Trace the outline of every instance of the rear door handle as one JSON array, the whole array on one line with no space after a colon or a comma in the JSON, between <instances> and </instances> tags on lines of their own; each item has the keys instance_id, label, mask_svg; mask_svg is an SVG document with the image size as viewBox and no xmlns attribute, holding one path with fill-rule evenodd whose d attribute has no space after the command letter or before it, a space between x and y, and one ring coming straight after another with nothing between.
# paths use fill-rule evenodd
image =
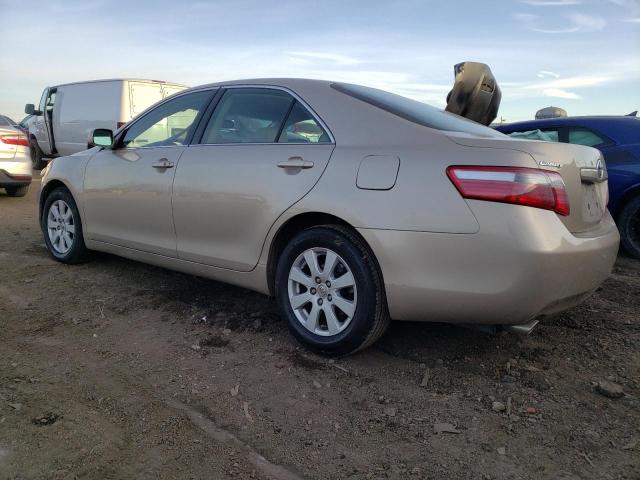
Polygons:
<instances>
[{"instance_id":1,"label":"rear door handle","mask_svg":"<svg viewBox=\"0 0 640 480\"><path fill-rule=\"evenodd\" d=\"M172 168L174 167L174 163L165 158L162 158L157 162L153 164L152 163L152 167L158 169L165 169Z\"/></svg>"},{"instance_id":2,"label":"rear door handle","mask_svg":"<svg viewBox=\"0 0 640 480\"><path fill-rule=\"evenodd\" d=\"M305 161L302 157L298 156L292 156L286 161L280 162L276 165L280 168L296 168L305 169L312 168L315 164L311 161Z\"/></svg>"}]
</instances>

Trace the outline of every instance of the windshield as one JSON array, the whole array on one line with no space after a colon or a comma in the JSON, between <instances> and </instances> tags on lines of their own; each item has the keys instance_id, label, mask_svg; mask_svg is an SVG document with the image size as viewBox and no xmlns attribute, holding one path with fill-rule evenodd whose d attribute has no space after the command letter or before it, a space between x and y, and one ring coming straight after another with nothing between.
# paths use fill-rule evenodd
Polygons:
<instances>
[{"instance_id":1,"label":"windshield","mask_svg":"<svg viewBox=\"0 0 640 480\"><path fill-rule=\"evenodd\" d=\"M12 126L16 125L16 123L8 117L3 115L0 115L0 126Z\"/></svg>"},{"instance_id":2,"label":"windshield","mask_svg":"<svg viewBox=\"0 0 640 480\"><path fill-rule=\"evenodd\" d=\"M486 137L504 137L504 135L490 128L475 122L414 100L381 90L357 85L341 83L333 83L332 88L412 122L431 128L444 131L461 132Z\"/></svg>"}]
</instances>

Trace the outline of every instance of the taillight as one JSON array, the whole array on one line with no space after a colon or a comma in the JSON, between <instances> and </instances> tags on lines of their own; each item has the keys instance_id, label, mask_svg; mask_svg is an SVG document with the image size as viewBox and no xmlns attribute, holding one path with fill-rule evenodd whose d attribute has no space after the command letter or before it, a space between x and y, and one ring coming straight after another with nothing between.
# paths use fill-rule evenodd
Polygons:
<instances>
[{"instance_id":1,"label":"taillight","mask_svg":"<svg viewBox=\"0 0 640 480\"><path fill-rule=\"evenodd\" d=\"M522 167L464 166L449 166L447 170L447 175L464 198L516 204L551 210L563 216L569 215L570 210L568 197L563 179L558 172Z\"/></svg>"},{"instance_id":2,"label":"taillight","mask_svg":"<svg viewBox=\"0 0 640 480\"><path fill-rule=\"evenodd\" d=\"M5 135L0 135L0 142L11 145L29 146L29 142L27 137L23 134L9 134Z\"/></svg>"},{"instance_id":3,"label":"taillight","mask_svg":"<svg viewBox=\"0 0 640 480\"><path fill-rule=\"evenodd\" d=\"M127 123L128 122L117 122L117 129L119 129Z\"/></svg>"}]
</instances>

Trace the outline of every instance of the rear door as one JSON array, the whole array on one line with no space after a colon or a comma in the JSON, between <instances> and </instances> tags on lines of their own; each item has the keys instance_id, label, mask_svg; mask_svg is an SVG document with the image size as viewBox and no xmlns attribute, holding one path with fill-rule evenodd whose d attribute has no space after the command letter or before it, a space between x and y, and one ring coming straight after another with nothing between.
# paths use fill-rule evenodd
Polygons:
<instances>
[{"instance_id":1,"label":"rear door","mask_svg":"<svg viewBox=\"0 0 640 480\"><path fill-rule=\"evenodd\" d=\"M282 213L306 194L320 178L334 149L334 144L329 132L309 109L290 93L274 87L234 87L226 90L205 127L200 141L186 149L177 168L173 191L174 218L178 242L178 256L182 259L239 271L251 271L257 263L268 231Z\"/></svg>"}]
</instances>

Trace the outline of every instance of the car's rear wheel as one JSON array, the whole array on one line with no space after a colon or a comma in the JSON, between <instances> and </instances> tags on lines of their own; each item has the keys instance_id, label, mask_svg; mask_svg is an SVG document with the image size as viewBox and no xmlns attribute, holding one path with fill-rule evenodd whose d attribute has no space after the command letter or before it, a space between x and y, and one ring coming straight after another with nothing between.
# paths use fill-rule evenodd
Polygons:
<instances>
[{"instance_id":1,"label":"car's rear wheel","mask_svg":"<svg viewBox=\"0 0 640 480\"><path fill-rule=\"evenodd\" d=\"M80 263L86 260L89 252L84 242L79 212L72 196L66 188L57 188L48 195L45 201L41 222L41 226L47 247L53 257L60 262L71 264Z\"/></svg>"},{"instance_id":2,"label":"car's rear wheel","mask_svg":"<svg viewBox=\"0 0 640 480\"><path fill-rule=\"evenodd\" d=\"M363 241L352 231L339 225L328 225L306 229L294 237L285 248L279 259L276 271L275 292L281 313L287 320L291 331L298 340L315 350L341 355L352 353L371 345L384 333L389 323L389 318L381 275L372 253Z\"/></svg>"},{"instance_id":3,"label":"car's rear wheel","mask_svg":"<svg viewBox=\"0 0 640 480\"><path fill-rule=\"evenodd\" d=\"M620 233L622 246L628 254L636 258L640 259L640 195L626 204L619 216L618 221L618 226Z\"/></svg>"},{"instance_id":4,"label":"car's rear wheel","mask_svg":"<svg viewBox=\"0 0 640 480\"><path fill-rule=\"evenodd\" d=\"M6 192L8 196L13 197L23 197L27 195L29 188L29 184L24 186L5 187Z\"/></svg>"},{"instance_id":5,"label":"car's rear wheel","mask_svg":"<svg viewBox=\"0 0 640 480\"><path fill-rule=\"evenodd\" d=\"M31 157L33 169L36 170L41 170L46 167L47 161L43 159L43 153L40 148L36 140L31 138L29 142L30 157Z\"/></svg>"}]
</instances>

